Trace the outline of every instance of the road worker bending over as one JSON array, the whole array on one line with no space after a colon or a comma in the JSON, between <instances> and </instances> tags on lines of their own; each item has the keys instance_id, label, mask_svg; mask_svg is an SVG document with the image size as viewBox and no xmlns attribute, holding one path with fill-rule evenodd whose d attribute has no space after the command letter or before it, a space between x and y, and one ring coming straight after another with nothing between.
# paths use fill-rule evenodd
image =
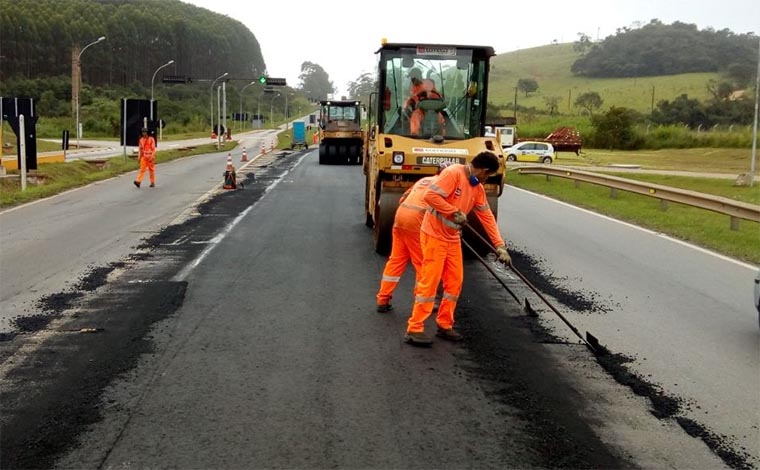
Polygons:
<instances>
[{"instance_id":1,"label":"road worker bending over","mask_svg":"<svg viewBox=\"0 0 760 470\"><path fill-rule=\"evenodd\" d=\"M423 259L418 281L415 287L415 300L413 310L409 319L404 340L412 345L427 346L432 345L432 339L424 334L424 322L431 315L439 283L443 280L443 294L436 318L437 336L450 341L459 341L463 338L454 328L454 313L463 282L463 261L460 237L462 228L466 222L468 213L473 209L496 249L498 260L509 265L511 260L488 203L482 183L499 169L499 160L492 152L481 152L468 164L454 164L443 170L426 191L423 198L428 207L423 219L420 236Z\"/></svg>"},{"instance_id":2,"label":"road worker bending over","mask_svg":"<svg viewBox=\"0 0 760 470\"><path fill-rule=\"evenodd\" d=\"M420 179L401 196L399 206L396 211L392 231L392 248L384 269L377 298L377 312L384 313L392 311L391 298L410 260L415 270L416 279L418 282L422 261L422 253L420 243L420 229L427 206L423 199L424 194L436 176L428 176ZM439 165L436 175L437 175L451 163L444 162Z\"/></svg>"},{"instance_id":3,"label":"road worker bending over","mask_svg":"<svg viewBox=\"0 0 760 470\"><path fill-rule=\"evenodd\" d=\"M144 127L141 131L141 136L138 143L138 159L140 168L134 184L138 188L140 188L141 182L147 169L149 173L150 187L155 187L155 160L156 146L155 139L148 134L148 129Z\"/></svg>"}]
</instances>

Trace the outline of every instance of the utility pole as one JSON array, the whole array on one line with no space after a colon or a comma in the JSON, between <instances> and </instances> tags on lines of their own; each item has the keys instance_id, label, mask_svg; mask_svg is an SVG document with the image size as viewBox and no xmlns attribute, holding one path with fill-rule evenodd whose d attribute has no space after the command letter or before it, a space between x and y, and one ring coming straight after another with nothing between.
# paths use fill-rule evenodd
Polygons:
<instances>
[{"instance_id":1,"label":"utility pole","mask_svg":"<svg viewBox=\"0 0 760 470\"><path fill-rule=\"evenodd\" d=\"M758 44L758 63L756 79L756 89L755 106L753 130L753 140L750 173L750 187L753 187L757 151L758 131L758 111L760 99L760 38Z\"/></svg>"},{"instance_id":2,"label":"utility pole","mask_svg":"<svg viewBox=\"0 0 760 470\"><path fill-rule=\"evenodd\" d=\"M513 117L515 118L516 121L517 109L517 100L518 88L516 85L515 89L514 102L514 113Z\"/></svg>"},{"instance_id":3,"label":"utility pole","mask_svg":"<svg viewBox=\"0 0 760 470\"><path fill-rule=\"evenodd\" d=\"M226 92L226 82L222 82L222 109L221 109L223 124L222 124L225 130L225 136L222 141L226 141L226 137L228 134L227 123L226 119L227 115Z\"/></svg>"}]
</instances>

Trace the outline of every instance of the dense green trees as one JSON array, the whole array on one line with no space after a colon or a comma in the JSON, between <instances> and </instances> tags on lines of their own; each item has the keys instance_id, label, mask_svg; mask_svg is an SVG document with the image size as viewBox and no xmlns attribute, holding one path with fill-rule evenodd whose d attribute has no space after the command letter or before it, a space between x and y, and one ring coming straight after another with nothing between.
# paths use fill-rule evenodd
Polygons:
<instances>
[{"instance_id":1,"label":"dense green trees","mask_svg":"<svg viewBox=\"0 0 760 470\"><path fill-rule=\"evenodd\" d=\"M0 0L0 28L2 32L3 56L0 60L0 83L13 79L59 76L71 76L72 50L77 43L81 48L101 36L106 36L106 40L87 50L82 57L82 82L94 86L127 85L134 81L149 85L155 69L170 59L176 60L173 65L162 71L168 75L186 75L196 79L212 79L224 72L241 77L254 77L254 71L263 72L266 68L257 39L241 22L177 0L116 0L104 1L82 0Z\"/></svg>"},{"instance_id":2,"label":"dense green trees","mask_svg":"<svg viewBox=\"0 0 760 470\"><path fill-rule=\"evenodd\" d=\"M324 99L335 92L335 88L328 75L320 65L307 61L302 63L299 78L302 84L302 91L307 98L315 101Z\"/></svg>"},{"instance_id":3,"label":"dense green trees","mask_svg":"<svg viewBox=\"0 0 760 470\"><path fill-rule=\"evenodd\" d=\"M582 37L576 44L576 50L587 52L572 65L572 72L578 75L601 78L654 76L696 72L733 72L738 80L745 79L750 72L744 64L755 64L757 60L757 37L750 34L738 35L726 29L718 31L708 29L700 31L696 25L677 22L667 25L655 19L648 24L638 29L623 28L616 34L588 48L588 40Z\"/></svg>"}]
</instances>

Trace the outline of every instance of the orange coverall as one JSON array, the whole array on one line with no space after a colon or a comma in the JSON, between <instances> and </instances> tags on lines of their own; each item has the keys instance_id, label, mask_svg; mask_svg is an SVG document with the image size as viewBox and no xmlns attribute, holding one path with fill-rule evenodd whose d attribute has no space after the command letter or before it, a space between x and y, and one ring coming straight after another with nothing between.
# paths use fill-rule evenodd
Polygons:
<instances>
[{"instance_id":1,"label":"orange coverall","mask_svg":"<svg viewBox=\"0 0 760 470\"><path fill-rule=\"evenodd\" d=\"M422 261L422 253L420 243L420 229L427 205L423 200L424 194L436 176L429 176L419 180L402 195L400 204L396 211L392 233L392 243L391 252L384 268L379 291L376 296L378 305L389 304L393 294L409 261L411 262L415 270L416 281L418 280Z\"/></svg>"},{"instance_id":2,"label":"orange coverall","mask_svg":"<svg viewBox=\"0 0 760 470\"><path fill-rule=\"evenodd\" d=\"M420 333L424 331L424 322L431 315L439 282L443 281L443 294L436 318L436 322L439 327L447 330L454 326L454 313L463 282L463 268L460 235L460 227L451 220L451 216L459 209L467 215L474 207L476 215L496 248L505 245L487 201L485 191L482 184L472 186L469 182L469 171L467 165L455 164L443 170L436 181L430 185L423 198L429 207L423 220L420 237L423 256L422 268L415 289L415 302L407 327L407 333Z\"/></svg>"},{"instance_id":3,"label":"orange coverall","mask_svg":"<svg viewBox=\"0 0 760 470\"><path fill-rule=\"evenodd\" d=\"M404 105L405 109L410 108L414 108L410 116L410 133L413 135L420 135L421 125L424 118L424 112L417 107L418 101L426 99L441 99L442 97L435 89L435 85L432 79L425 79L423 80L414 80L410 89L410 96L406 101ZM438 121L444 130L445 120L442 113L438 112Z\"/></svg>"},{"instance_id":4,"label":"orange coverall","mask_svg":"<svg viewBox=\"0 0 760 470\"><path fill-rule=\"evenodd\" d=\"M151 136L144 136L139 138L138 149L138 159L140 164L140 168L136 180L139 184L144 177L146 170L148 170L150 182L155 185L155 158L156 146L154 138Z\"/></svg>"}]
</instances>

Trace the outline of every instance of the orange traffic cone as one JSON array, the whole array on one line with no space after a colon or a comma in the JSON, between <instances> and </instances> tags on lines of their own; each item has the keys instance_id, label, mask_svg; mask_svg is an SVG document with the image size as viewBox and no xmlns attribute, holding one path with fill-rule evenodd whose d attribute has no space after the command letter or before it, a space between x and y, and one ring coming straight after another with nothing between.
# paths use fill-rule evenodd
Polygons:
<instances>
[{"instance_id":1,"label":"orange traffic cone","mask_svg":"<svg viewBox=\"0 0 760 470\"><path fill-rule=\"evenodd\" d=\"M244 146L241 157L241 162L245 162L248 161L247 154L245 147Z\"/></svg>"},{"instance_id":2,"label":"orange traffic cone","mask_svg":"<svg viewBox=\"0 0 760 470\"><path fill-rule=\"evenodd\" d=\"M228 153L226 167L226 169L223 175L224 179L223 185L223 189L237 189L236 176L236 172L234 166L232 162L232 158L230 153Z\"/></svg>"},{"instance_id":3,"label":"orange traffic cone","mask_svg":"<svg viewBox=\"0 0 760 470\"><path fill-rule=\"evenodd\" d=\"M218 139L217 138L217 134L216 133L212 131L211 135L211 139L214 140Z\"/></svg>"}]
</instances>

